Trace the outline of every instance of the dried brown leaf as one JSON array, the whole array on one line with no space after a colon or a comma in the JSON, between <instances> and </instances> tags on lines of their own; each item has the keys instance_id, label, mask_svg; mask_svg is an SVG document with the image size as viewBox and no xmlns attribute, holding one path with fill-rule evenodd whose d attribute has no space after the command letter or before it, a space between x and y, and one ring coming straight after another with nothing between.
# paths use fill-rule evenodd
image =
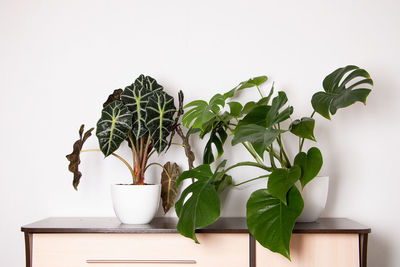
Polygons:
<instances>
[{"instance_id":1,"label":"dried brown leaf","mask_svg":"<svg viewBox=\"0 0 400 267\"><path fill-rule=\"evenodd\" d=\"M73 151L70 155L66 155L66 157L70 163L68 167L69 171L73 173L74 174L73 183L75 190L77 190L82 174L79 170L80 158L80 152L82 148L84 143L91 135L91 132L95 129L93 128L89 129L88 131L84 133L84 124L80 126L79 133L79 138L73 145Z\"/></svg>"},{"instance_id":2,"label":"dried brown leaf","mask_svg":"<svg viewBox=\"0 0 400 267\"><path fill-rule=\"evenodd\" d=\"M111 103L117 100L120 100L120 97L123 91L122 89L115 89L113 93L110 95L109 96L105 103L103 104L103 108L110 104Z\"/></svg>"},{"instance_id":3,"label":"dried brown leaf","mask_svg":"<svg viewBox=\"0 0 400 267\"><path fill-rule=\"evenodd\" d=\"M161 175L162 175L161 182L162 187L161 192L162 204L165 215L174 204L177 193L176 182L177 178L181 175L179 167L176 163L171 164L171 162L167 162L164 166L164 169Z\"/></svg>"}]
</instances>

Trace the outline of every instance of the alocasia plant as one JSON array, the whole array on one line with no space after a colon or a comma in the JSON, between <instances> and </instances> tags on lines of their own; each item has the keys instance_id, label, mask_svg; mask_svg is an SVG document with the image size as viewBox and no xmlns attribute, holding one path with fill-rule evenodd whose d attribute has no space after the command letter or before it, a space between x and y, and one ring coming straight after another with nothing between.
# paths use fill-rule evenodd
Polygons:
<instances>
[{"instance_id":1,"label":"alocasia plant","mask_svg":"<svg viewBox=\"0 0 400 267\"><path fill-rule=\"evenodd\" d=\"M90 151L101 151L105 157L112 155L121 160L130 169L133 185L145 185L145 171L152 165L157 165L163 167L162 178L162 190L161 194L165 213L174 205L176 194L176 181L180 173L179 166L175 163L167 162L164 166L156 162L148 163L149 159L155 152L159 154L167 149L171 145L172 137L175 132L181 137L189 163L189 169L193 168L194 155L190 148L187 135L182 132L179 119L183 112L183 92L179 91L179 106L178 111L174 104L174 98L165 92L162 86L154 79L149 76L140 75L135 82L124 89L117 89L111 94L103 105L101 116L97 123L96 133L99 143L99 149L82 150L82 146L94 128L90 129L83 136L84 126L82 125L79 131L80 139L75 142L73 152L66 157L70 162L69 169L74 175L73 185L76 190L82 175L79 171L80 153ZM133 167L123 158L115 152L125 140L132 151Z\"/></svg>"},{"instance_id":2,"label":"alocasia plant","mask_svg":"<svg viewBox=\"0 0 400 267\"><path fill-rule=\"evenodd\" d=\"M314 94L311 102L314 110L310 116L292 120L293 107L287 104L288 98L282 90L273 98L274 89L273 85L268 95L264 96L259 86L269 79L265 76L259 76L243 82L225 94L216 94L209 101L197 100L186 105L187 112L183 115L183 123L189 130L190 134L199 133L200 138L209 137L204 150L203 164L191 170L183 172L177 180L177 185L184 179L192 178L196 181L185 189L175 206L179 220L177 228L181 234L197 241L194 229L206 226L216 221L220 215L221 204L218 193L231 186L236 186L256 180L268 178L263 189L259 189L251 194L247 203L247 224L250 232L261 245L290 259L289 246L293 228L297 218L301 215L304 205L301 193L295 184L298 180L303 188L318 175L323 163L322 155L318 147L312 147L306 152L302 152L305 139L316 142L314 133L315 121L313 117L317 113L328 119L340 109L357 102L364 103L371 89L367 87L374 84L366 70L351 65L337 69L323 80L323 91ZM242 162L226 167L226 159L213 171L211 164L223 155L225 143L229 135L233 136L232 141L233 146L240 144L244 146L255 161ZM238 184L233 183L230 170L241 166L250 166L265 170L265 175L248 179ZM252 87L257 87L261 97L258 101L251 101L244 104L230 99L240 91ZM299 142L299 152L293 158L286 152L283 142L284 136L289 134L297 135ZM285 128L283 122L290 122L289 127ZM229 105L229 111L224 111L225 105ZM212 144L217 148L214 152Z\"/></svg>"}]
</instances>

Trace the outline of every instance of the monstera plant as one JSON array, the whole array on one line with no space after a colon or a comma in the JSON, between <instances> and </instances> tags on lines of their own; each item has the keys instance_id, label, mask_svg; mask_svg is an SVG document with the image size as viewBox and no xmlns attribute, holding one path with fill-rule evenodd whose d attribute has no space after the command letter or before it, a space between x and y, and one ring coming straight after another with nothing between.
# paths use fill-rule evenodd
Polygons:
<instances>
[{"instance_id":1,"label":"monstera plant","mask_svg":"<svg viewBox=\"0 0 400 267\"><path fill-rule=\"evenodd\" d=\"M206 226L216 221L220 217L221 202L218 194L227 188L237 186L260 179L265 179L264 188L257 190L250 195L246 208L247 225L250 232L261 245L290 259L289 247L293 228L297 219L302 213L304 202L300 191L318 175L323 163L322 155L318 147L312 147L307 151L302 151L305 140L316 142L314 132L315 122L314 115L317 113L328 119L340 109L358 102L365 103L373 82L366 70L350 65L334 71L323 80L323 91L314 94L311 101L314 112L309 116L292 120L293 107L287 104L288 99L284 91L279 91L275 97L273 84L268 96L263 94L260 86L269 79L265 76L256 77L243 82L233 89L224 94L216 94L209 101L199 100L193 101L185 106L186 112L183 116L183 123L189 130L190 134L198 133L200 137L209 139L204 148L202 165L182 173L178 179L177 184L190 177L196 181L186 188L175 205L179 220L177 228L181 234L197 241L194 229ZM232 136L232 145L243 145L253 160L226 166L227 160L221 161L216 168L212 168L212 163L223 156L225 144L228 136ZM266 173L257 177L248 177L240 183L236 184L232 180L233 169L242 166L249 166L260 169ZM243 104L230 99L242 91L255 86L260 93L260 99ZM287 153L284 144L284 138L288 135L298 136L298 153L292 157ZM295 183L300 183L299 189Z\"/></svg>"},{"instance_id":2,"label":"monstera plant","mask_svg":"<svg viewBox=\"0 0 400 267\"><path fill-rule=\"evenodd\" d=\"M73 152L66 157L70 161L69 170L74 174L73 185L76 190L82 175L78 168L80 161L80 152L101 151L106 158L111 155L119 159L127 166L130 171L133 185L145 185L145 172L151 165L162 166L161 193L165 213L173 206L176 194L175 182L180 173L177 163L167 162L164 166L157 162L148 163L150 158L154 153L160 154L168 149L171 144L172 138L175 132L182 138L190 166L193 166L194 156L187 139L180 128L179 119L183 112L183 92L179 91L179 107L177 111L174 102L174 98L165 92L162 86L154 79L149 76L140 75L134 83L122 89L115 90L103 105L101 116L97 123L96 134L99 144L99 149L92 149L82 150L83 144L91 134L93 128L84 133L84 124L79 131L80 139L74 143ZM121 156L114 152L126 141L132 152L132 165Z\"/></svg>"}]
</instances>

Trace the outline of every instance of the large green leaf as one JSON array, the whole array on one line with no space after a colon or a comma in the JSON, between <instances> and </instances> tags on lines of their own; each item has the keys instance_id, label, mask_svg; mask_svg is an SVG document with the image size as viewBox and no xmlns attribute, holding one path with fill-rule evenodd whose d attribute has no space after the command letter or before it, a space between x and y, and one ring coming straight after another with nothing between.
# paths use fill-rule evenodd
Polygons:
<instances>
[{"instance_id":1,"label":"large green leaf","mask_svg":"<svg viewBox=\"0 0 400 267\"><path fill-rule=\"evenodd\" d=\"M287 100L286 94L283 92L279 92L272 102L272 106L266 105L264 103L268 103L269 99L262 103L257 103L242 120L240 120L235 130L232 145L245 142L250 142L256 151L262 159L265 151L278 136L281 131L273 127L274 125L283 121L289 118L293 111L293 107L289 106L280 113L280 109L286 104Z\"/></svg>"},{"instance_id":2,"label":"large green leaf","mask_svg":"<svg viewBox=\"0 0 400 267\"><path fill-rule=\"evenodd\" d=\"M371 90L370 88L364 88L374 84L367 71L351 64L345 67L337 69L326 77L323 82L323 87L325 92L321 91L314 94L311 101L314 110L326 118L330 120L330 114L334 115L339 108L343 108L351 105L357 102L361 102L365 104L368 96Z\"/></svg>"},{"instance_id":3,"label":"large green leaf","mask_svg":"<svg viewBox=\"0 0 400 267\"><path fill-rule=\"evenodd\" d=\"M163 166L163 170L161 174L161 196L163 209L165 214L169 211L170 208L174 205L177 192L176 181L180 174L179 166L175 163L168 162Z\"/></svg>"},{"instance_id":4,"label":"large green leaf","mask_svg":"<svg viewBox=\"0 0 400 267\"><path fill-rule=\"evenodd\" d=\"M278 96L274 97L272 101L272 105L266 116L266 127L270 127L274 124L279 123L289 118L290 116L293 112L293 107L290 106L281 112L278 111L286 104L288 100L285 92L279 90L278 95Z\"/></svg>"},{"instance_id":5,"label":"large green leaf","mask_svg":"<svg viewBox=\"0 0 400 267\"><path fill-rule=\"evenodd\" d=\"M313 147L308 150L307 155L305 152L301 152L297 154L294 160L294 164L300 167L302 172L301 174L300 181L303 189L305 187L307 183L308 183L317 176L323 164L323 160L322 155L319 149L315 147Z\"/></svg>"},{"instance_id":6,"label":"large green leaf","mask_svg":"<svg viewBox=\"0 0 400 267\"><path fill-rule=\"evenodd\" d=\"M238 91L248 88L259 86L264 83L268 80L268 77L266 76L259 76L257 77L251 78L246 81L241 82L234 88L229 91L223 95L225 100L226 99L234 96L235 92Z\"/></svg>"},{"instance_id":7,"label":"large green leaf","mask_svg":"<svg viewBox=\"0 0 400 267\"><path fill-rule=\"evenodd\" d=\"M247 114L255 108L259 106L268 106L271 98L274 91L274 87L273 85L268 96L266 97L261 98L257 103L253 101L251 101L247 102L243 108L242 112L243 114Z\"/></svg>"},{"instance_id":8,"label":"large green leaf","mask_svg":"<svg viewBox=\"0 0 400 267\"><path fill-rule=\"evenodd\" d=\"M290 132L302 138L306 138L312 140L312 141L316 141L314 134L315 120L312 118L307 117L303 117L301 120L297 119L295 120L291 123L289 128Z\"/></svg>"},{"instance_id":9,"label":"large green leaf","mask_svg":"<svg viewBox=\"0 0 400 267\"><path fill-rule=\"evenodd\" d=\"M131 85L126 87L121 95L121 99L125 105L132 113L133 117L132 116L133 124L132 131L134 134L136 139L138 139L149 131L146 126L146 107L149 99L153 94L153 92L149 90L144 86L136 82Z\"/></svg>"},{"instance_id":10,"label":"large green leaf","mask_svg":"<svg viewBox=\"0 0 400 267\"><path fill-rule=\"evenodd\" d=\"M290 242L293 229L296 220L300 215L304 207L304 203L301 195L296 186L292 186L288 193L287 198L288 200L286 205L277 198L270 194L267 189L261 189L252 193L247 203L247 225L250 232L261 245L290 259Z\"/></svg>"},{"instance_id":11,"label":"large green leaf","mask_svg":"<svg viewBox=\"0 0 400 267\"><path fill-rule=\"evenodd\" d=\"M225 104L225 100L221 94L217 94L212 97L208 103L202 100L193 101L183 107L186 109L188 108L192 108L185 113L182 118L182 124L188 128L196 128L203 129L203 125L210 121L220 110Z\"/></svg>"},{"instance_id":12,"label":"large green leaf","mask_svg":"<svg viewBox=\"0 0 400 267\"><path fill-rule=\"evenodd\" d=\"M241 103L234 101L232 101L227 103L229 105L230 109L230 114L235 117L239 117L241 116L242 108L243 108L242 104L239 104Z\"/></svg>"},{"instance_id":13,"label":"large green leaf","mask_svg":"<svg viewBox=\"0 0 400 267\"><path fill-rule=\"evenodd\" d=\"M101 117L97 123L96 136L98 137L100 149L106 157L113 153L128 136L129 131L132 129L132 114L124 104L120 101L115 101L103 108Z\"/></svg>"},{"instance_id":14,"label":"large green leaf","mask_svg":"<svg viewBox=\"0 0 400 267\"><path fill-rule=\"evenodd\" d=\"M177 181L177 187L183 179L193 178L198 179L186 188L182 193L179 200L176 202L175 207L179 220L177 225L177 229L182 235L192 239L197 243L199 243L195 234L195 228L204 227L216 221L220 215L220 199L213 183L220 167L224 167L226 161L223 161L216 169L215 173L212 172L210 166L206 164L201 165L194 169L183 172Z\"/></svg>"},{"instance_id":15,"label":"large green leaf","mask_svg":"<svg viewBox=\"0 0 400 267\"><path fill-rule=\"evenodd\" d=\"M232 140L232 145L237 145L235 144L246 142L250 142L253 146L257 153L262 158L267 147L271 145L274 140L276 139L281 131L277 129L270 128L266 128L255 124L246 124L236 128L234 137Z\"/></svg>"},{"instance_id":16,"label":"large green leaf","mask_svg":"<svg viewBox=\"0 0 400 267\"><path fill-rule=\"evenodd\" d=\"M161 91L159 91L149 98L148 102L145 109L146 115L146 125L148 129L150 136L151 140L156 151L160 153L168 146L168 142L167 138L171 131L171 127L175 122L173 118L176 111L174 103L174 98L166 93Z\"/></svg>"},{"instance_id":17,"label":"large green leaf","mask_svg":"<svg viewBox=\"0 0 400 267\"><path fill-rule=\"evenodd\" d=\"M266 120L266 116L270 110L272 106L264 105L258 105L256 104L251 110L244 118L239 121L238 126L239 128L244 125L253 124L255 124L263 127L267 127Z\"/></svg>"},{"instance_id":18,"label":"large green leaf","mask_svg":"<svg viewBox=\"0 0 400 267\"><path fill-rule=\"evenodd\" d=\"M298 181L301 175L301 171L300 167L295 165L289 169L275 169L270 175L268 181L268 190L271 195L280 199L287 206L287 201L286 197L287 193L292 186Z\"/></svg>"}]
</instances>

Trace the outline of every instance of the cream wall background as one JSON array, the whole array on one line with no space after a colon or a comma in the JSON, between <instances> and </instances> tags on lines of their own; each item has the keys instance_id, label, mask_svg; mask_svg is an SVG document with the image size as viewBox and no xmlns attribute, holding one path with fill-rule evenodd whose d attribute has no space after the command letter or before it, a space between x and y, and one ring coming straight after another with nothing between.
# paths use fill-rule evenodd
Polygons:
<instances>
[{"instance_id":1,"label":"cream wall background","mask_svg":"<svg viewBox=\"0 0 400 267\"><path fill-rule=\"evenodd\" d=\"M9 267L24 266L24 244L20 226L48 216L113 216L109 193L109 185L114 182L129 181L129 171L115 159L104 159L101 154L87 154L82 157L84 175L78 193L71 186L72 176L67 170L66 154L70 153L80 124L94 126L100 114L102 103L112 90L128 85L141 73L153 76L173 95L181 88L186 94L186 102L199 98L208 98L215 93L230 89L239 82L253 76L267 74L276 84L276 88L285 89L295 110L294 118L311 113L310 99L313 93L321 89L322 79L335 68L350 64L355 64L367 69L375 80L375 87L368 100L368 105L357 104L346 110L340 110L332 122L317 116L316 136L324 156L325 164L321 174L331 176L329 197L325 217L349 217L373 228L369 245L369 266L387 267L400 265L400 232L398 152L399 148L399 124L400 18L398 14L400 2L387 0L373 1L154 1L74 1L0 0L0 145L1 151L0 158L0 265ZM223 216L243 216L249 192L264 184L260 182L225 194ZM159 160L175 159L185 167L186 161L178 147ZM237 147L228 153L230 162L248 159L247 154ZM234 172L235 181L240 181L242 175L249 174L249 168ZM85 147L97 147L97 141L93 137ZM129 157L128 150L124 146L122 154ZM202 150L200 144L194 144L198 153ZM157 180L160 171L152 170ZM249 97L258 95L249 90Z\"/></svg>"}]
</instances>

